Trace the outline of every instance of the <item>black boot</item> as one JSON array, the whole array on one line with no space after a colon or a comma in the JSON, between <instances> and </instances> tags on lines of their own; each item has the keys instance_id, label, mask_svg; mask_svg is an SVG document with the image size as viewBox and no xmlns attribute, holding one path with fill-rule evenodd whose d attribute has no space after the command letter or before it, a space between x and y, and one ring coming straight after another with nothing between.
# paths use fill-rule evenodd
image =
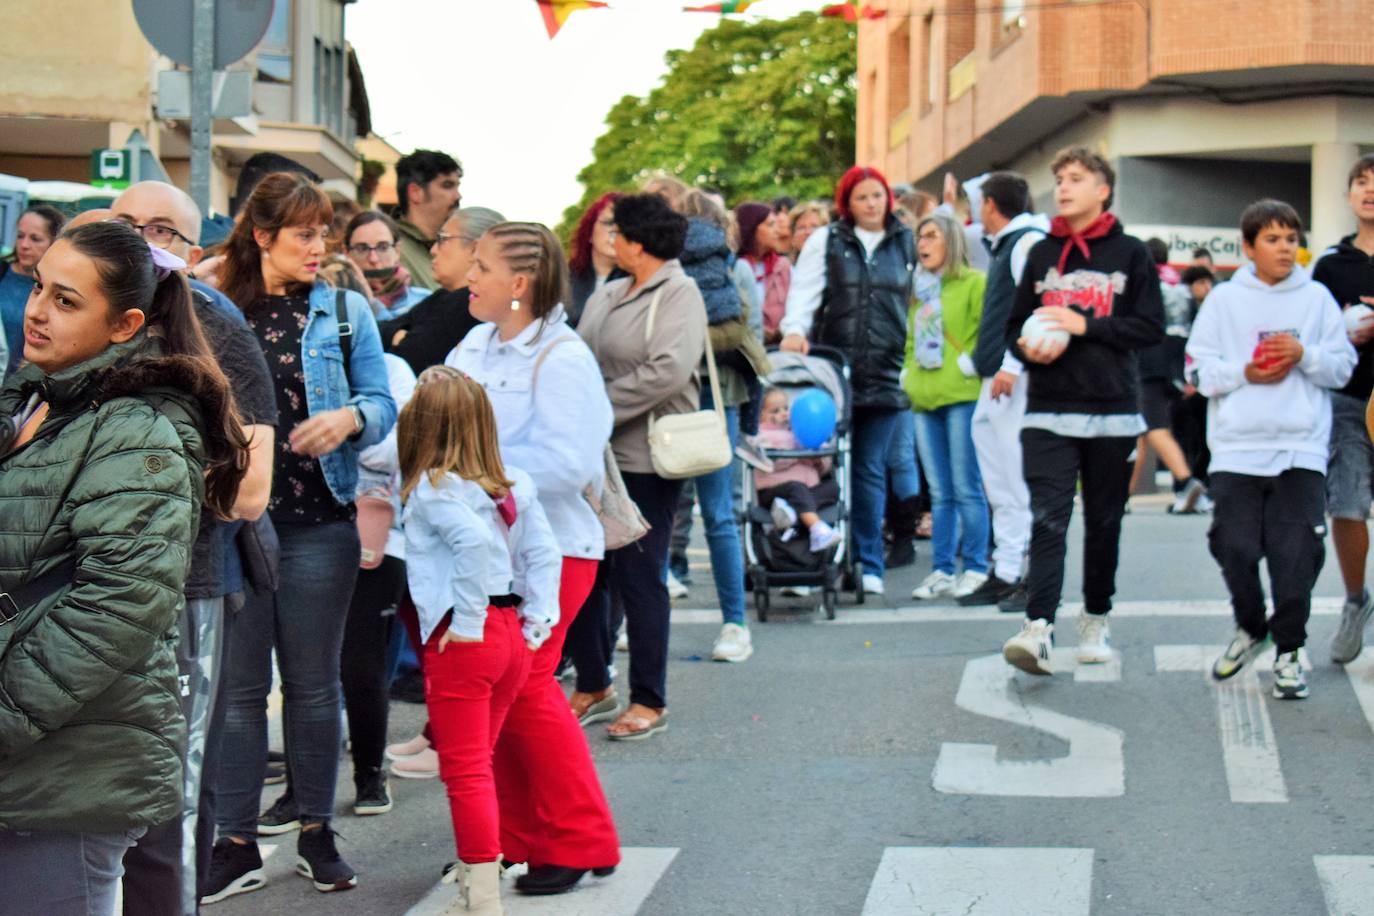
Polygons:
<instances>
[{"instance_id":1,"label":"black boot","mask_svg":"<svg viewBox=\"0 0 1374 916\"><path fill-rule=\"evenodd\" d=\"M580 869L551 865L530 867L528 872L516 879L515 886L520 893L528 895L551 895L563 893L573 889L589 869L596 877L604 877L614 873L616 866L588 869Z\"/></svg>"},{"instance_id":2,"label":"black boot","mask_svg":"<svg viewBox=\"0 0 1374 916\"><path fill-rule=\"evenodd\" d=\"M892 500L887 513L887 521L890 540L884 568L891 569L899 568L913 564L916 558L915 543L916 528L919 517L919 496L903 500Z\"/></svg>"}]
</instances>

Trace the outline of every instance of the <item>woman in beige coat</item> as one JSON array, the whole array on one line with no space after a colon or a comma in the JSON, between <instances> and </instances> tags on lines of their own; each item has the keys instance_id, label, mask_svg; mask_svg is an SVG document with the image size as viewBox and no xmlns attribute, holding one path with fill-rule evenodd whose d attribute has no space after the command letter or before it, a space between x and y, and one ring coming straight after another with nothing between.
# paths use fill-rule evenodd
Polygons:
<instances>
[{"instance_id":1,"label":"woman in beige coat","mask_svg":"<svg viewBox=\"0 0 1374 916\"><path fill-rule=\"evenodd\" d=\"M590 598L570 631L567 641L577 669L577 688L571 699L574 711L585 723L615 716L619 702L607 676L612 646L609 622L613 591L623 602L630 648L630 704L607 730L613 740L645 739L666 728L666 670L669 633L669 599L663 578L681 481L664 479L654 473L648 442L649 417L696 411L701 401L697 372L704 350L708 316L696 284L683 272L677 258L685 237L688 222L654 194L625 196L616 202L614 236L617 264L631 276L607 283L588 301L577 329L597 358L614 411L613 449L629 493L652 528L641 541L606 554ZM654 315L651 335L647 333L651 309Z\"/></svg>"}]
</instances>

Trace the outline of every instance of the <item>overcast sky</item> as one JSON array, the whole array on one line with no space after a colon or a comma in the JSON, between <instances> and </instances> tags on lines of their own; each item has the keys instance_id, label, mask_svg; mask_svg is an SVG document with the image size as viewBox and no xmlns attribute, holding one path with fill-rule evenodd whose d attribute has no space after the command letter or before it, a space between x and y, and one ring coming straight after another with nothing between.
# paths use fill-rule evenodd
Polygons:
<instances>
[{"instance_id":1,"label":"overcast sky","mask_svg":"<svg viewBox=\"0 0 1374 916\"><path fill-rule=\"evenodd\" d=\"M556 223L563 209L581 196L576 174L589 161L592 144L603 130L605 114L625 94L645 95L665 73L664 54L668 49L691 46L701 32L719 22L718 15L681 12L683 6L702 5L704 0L612 0L610 9L575 12L552 41L548 38L535 0L362 0L346 7L346 36L356 50L367 83L374 131L404 153L416 148L444 149L464 164L463 204L494 207L510 218ZM818 10L826 0L760 0L744 17L786 17L807 9Z\"/></svg>"}]
</instances>

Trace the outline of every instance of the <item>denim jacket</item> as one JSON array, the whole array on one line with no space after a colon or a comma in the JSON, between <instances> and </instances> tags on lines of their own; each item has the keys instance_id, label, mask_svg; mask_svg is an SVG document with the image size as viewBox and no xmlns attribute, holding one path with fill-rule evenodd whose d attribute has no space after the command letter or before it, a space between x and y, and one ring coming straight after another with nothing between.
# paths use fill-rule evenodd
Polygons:
<instances>
[{"instance_id":1,"label":"denim jacket","mask_svg":"<svg viewBox=\"0 0 1374 916\"><path fill-rule=\"evenodd\" d=\"M366 300L356 292L344 291L346 311L353 328L349 373L345 376L335 305L336 289L318 281L310 292L310 315L302 337L302 361L308 410L311 415L348 406L357 406L363 412L364 430L355 439L346 439L340 447L319 459L325 479L336 500L341 504L352 502L357 490L359 452L384 438L396 422L397 407L390 393L388 375L377 325Z\"/></svg>"}]
</instances>

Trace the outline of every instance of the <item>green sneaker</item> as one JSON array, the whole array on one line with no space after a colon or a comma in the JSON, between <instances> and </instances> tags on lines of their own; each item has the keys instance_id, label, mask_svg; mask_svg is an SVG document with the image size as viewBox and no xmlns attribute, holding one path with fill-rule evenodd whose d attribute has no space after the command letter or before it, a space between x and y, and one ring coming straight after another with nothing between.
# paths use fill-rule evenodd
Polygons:
<instances>
[{"instance_id":1,"label":"green sneaker","mask_svg":"<svg viewBox=\"0 0 1374 916\"><path fill-rule=\"evenodd\" d=\"M1257 639L1242 629L1237 629L1236 634L1220 657L1212 665L1212 677L1219 681L1231 678L1256 657L1271 643L1268 635Z\"/></svg>"},{"instance_id":2,"label":"green sneaker","mask_svg":"<svg viewBox=\"0 0 1374 916\"><path fill-rule=\"evenodd\" d=\"M1275 682L1271 694L1278 699L1301 699L1309 697L1309 689L1298 651L1294 650L1277 656L1274 663Z\"/></svg>"}]
</instances>

